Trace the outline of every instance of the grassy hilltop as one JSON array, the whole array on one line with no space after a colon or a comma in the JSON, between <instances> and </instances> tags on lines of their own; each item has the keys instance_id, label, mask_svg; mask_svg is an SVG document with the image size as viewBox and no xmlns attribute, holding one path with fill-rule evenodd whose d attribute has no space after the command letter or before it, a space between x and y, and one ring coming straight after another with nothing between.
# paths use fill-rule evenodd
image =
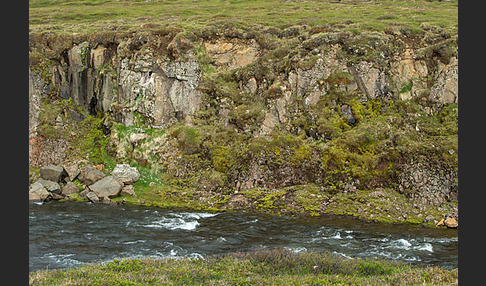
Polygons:
<instances>
[{"instance_id":1,"label":"grassy hilltop","mask_svg":"<svg viewBox=\"0 0 486 286\"><path fill-rule=\"evenodd\" d=\"M29 0L29 24L31 32L52 31L71 33L87 33L101 29L109 29L126 30L146 24L160 24L186 28L203 28L218 22L233 22L243 26L256 24L268 27L283 28L290 26L305 24L312 26L328 24L336 29L365 30L381 31L391 28L400 28L412 31L421 31L424 24L438 27L457 33L458 23L458 0L443 1L435 0L404 0L400 1L390 0L371 1L359 0L344 0L340 1L328 0L291 1L277 0L262 1L252 0L234 0L224 1L220 0L198 1L176 0L154 0L150 1L138 0L57 0Z\"/></svg>"}]
</instances>

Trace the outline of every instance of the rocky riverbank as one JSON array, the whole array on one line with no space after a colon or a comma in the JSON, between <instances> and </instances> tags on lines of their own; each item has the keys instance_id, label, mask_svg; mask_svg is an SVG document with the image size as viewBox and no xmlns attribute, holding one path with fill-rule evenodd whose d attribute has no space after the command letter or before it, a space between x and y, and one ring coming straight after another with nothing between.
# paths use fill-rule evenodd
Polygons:
<instances>
[{"instance_id":1,"label":"rocky riverbank","mask_svg":"<svg viewBox=\"0 0 486 286\"><path fill-rule=\"evenodd\" d=\"M380 189L372 191L364 191L355 189L345 193L331 194L323 192L315 185L308 185L296 186L279 190L273 189L256 188L223 195L217 192L205 191L196 191L181 187L165 185L143 177L144 185L136 184L141 177L137 169L126 164L116 164L111 172L102 165L91 166L78 163L62 166L56 166L52 165L40 168L40 178L31 184L29 190L29 202L46 202L52 200L84 201L94 203L101 203L114 205L126 203L131 204L141 204L165 207L181 207L201 210L222 211L246 211L263 212L280 215L311 215L316 216L325 214L346 215L372 222L410 223L432 226L454 228L458 227L457 206L450 205L437 208L421 206L410 202L392 190L386 189Z\"/></svg>"},{"instance_id":2,"label":"rocky riverbank","mask_svg":"<svg viewBox=\"0 0 486 286\"><path fill-rule=\"evenodd\" d=\"M47 32L30 34L29 51L29 162L32 170L60 164L67 173L70 161L85 160L92 165L110 165L110 172L117 163L128 164L155 176L132 183L137 197L115 197L128 183L110 179L108 171L99 182L65 181L70 176L60 175L62 179L37 182L31 186L32 200L89 198L93 201L123 200L130 203L143 202L164 206L265 211L277 214L320 214L329 213L354 216L371 221L423 223L431 225L457 223L458 187L458 69L457 34L424 24L420 32L414 33L397 28L384 31L331 30L323 26L302 25L283 28L256 27L250 28L228 23L199 29L184 29L158 26L145 26L128 31L106 31L70 36ZM79 195L67 195L74 190L73 184L78 186Z\"/></svg>"},{"instance_id":3,"label":"rocky riverbank","mask_svg":"<svg viewBox=\"0 0 486 286\"><path fill-rule=\"evenodd\" d=\"M92 166L88 165L83 167L77 164L61 166L50 165L40 168L40 178L30 185L29 190L29 202L43 202L53 200L74 200L84 198L93 203L117 204L117 202L112 202L111 199L121 196L136 196L133 185L138 180L140 175L137 169L125 164L117 164L110 175L105 174L103 165Z\"/></svg>"}]
</instances>

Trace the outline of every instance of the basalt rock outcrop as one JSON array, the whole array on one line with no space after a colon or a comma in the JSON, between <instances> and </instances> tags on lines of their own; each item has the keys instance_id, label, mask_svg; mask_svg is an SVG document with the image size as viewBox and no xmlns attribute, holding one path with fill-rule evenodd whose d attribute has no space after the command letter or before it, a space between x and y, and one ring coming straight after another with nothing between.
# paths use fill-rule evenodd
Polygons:
<instances>
[{"instance_id":1,"label":"basalt rock outcrop","mask_svg":"<svg viewBox=\"0 0 486 286\"><path fill-rule=\"evenodd\" d=\"M178 38L173 35L160 36L157 31L142 31L124 34L97 42L95 38L79 42L70 38L71 45L51 55L52 59L30 65L29 74L30 109L29 132L33 136L39 121L40 99L54 93L64 100L70 98L82 109L90 114L110 114L114 120L128 126L136 125L140 121L153 127L166 128L180 120L190 125L197 112L201 110L203 102L202 70L214 66L217 70L236 71L238 88L243 92L262 95L272 93L274 98L265 106L264 117L267 123L260 126L262 132L288 120L292 95L302 98L307 106L314 105L334 88L349 92L356 91L362 100L384 97L405 99L424 98L437 108L444 104L458 103L458 56L448 46L455 40L448 35L442 45L446 47L445 56L435 46L415 47L396 36L376 33L358 35L325 33L311 35L299 44L292 44L300 50L299 55L289 46L266 48L258 40L241 38L182 36ZM42 58L49 41L64 41L47 35L31 35L31 54ZM70 114L73 119L82 119L83 114ZM270 118L278 113L277 120Z\"/></svg>"},{"instance_id":2,"label":"basalt rock outcrop","mask_svg":"<svg viewBox=\"0 0 486 286\"><path fill-rule=\"evenodd\" d=\"M213 30L191 32L172 29L143 28L126 33L104 32L82 37L62 37L47 33L30 35L29 102L30 165L60 164L68 159L76 135L69 122L81 122L90 116L104 119L98 126L103 134L87 138L94 142L106 142L106 148L119 162L132 162L161 171L178 180L191 181L194 188L215 191L281 187L314 183L331 193L353 189L370 189L389 186L414 201L435 206L457 200L457 126L458 74L457 36L430 29L423 35L406 35L394 32L324 32L306 27L295 28L296 35L287 37L283 31L260 28L253 31L228 33L239 28L229 25L223 34ZM42 117L43 101L67 102L50 121ZM64 129L68 136L47 136ZM77 171L65 168L71 181ZM80 169L78 178L81 182L86 176Z\"/></svg>"}]
</instances>

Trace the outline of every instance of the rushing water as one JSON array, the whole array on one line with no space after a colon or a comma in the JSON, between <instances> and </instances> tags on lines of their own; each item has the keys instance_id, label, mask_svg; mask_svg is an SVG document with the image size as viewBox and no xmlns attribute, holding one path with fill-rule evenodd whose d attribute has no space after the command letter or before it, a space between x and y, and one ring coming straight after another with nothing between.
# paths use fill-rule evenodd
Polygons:
<instances>
[{"instance_id":1,"label":"rushing water","mask_svg":"<svg viewBox=\"0 0 486 286\"><path fill-rule=\"evenodd\" d=\"M29 272L41 269L65 269L92 262L103 261L126 257L203 257L207 255L264 248L286 248L298 252L303 251L330 252L349 257L378 257L403 260L407 262L434 265L450 268L457 267L458 243L457 230L439 229L430 229L414 226L368 223L352 219L332 216L304 218L300 217L281 217L259 214L249 214L238 212L210 213L139 206L111 206L100 204L70 203L51 202L43 204L30 204L29 209Z\"/></svg>"}]
</instances>

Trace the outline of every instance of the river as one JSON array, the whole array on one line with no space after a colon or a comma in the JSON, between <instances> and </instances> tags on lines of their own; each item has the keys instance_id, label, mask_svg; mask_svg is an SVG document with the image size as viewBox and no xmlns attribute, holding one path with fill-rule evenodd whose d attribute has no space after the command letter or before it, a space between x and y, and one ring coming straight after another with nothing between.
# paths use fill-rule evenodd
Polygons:
<instances>
[{"instance_id":1,"label":"river","mask_svg":"<svg viewBox=\"0 0 486 286\"><path fill-rule=\"evenodd\" d=\"M44 269L66 269L89 263L127 257L137 258L150 257L191 257L198 258L213 254L267 248L286 248L297 252L304 251L322 252L326 251L351 258L377 257L401 260L407 262L424 265L435 265L447 268L454 268L458 266L458 243L457 230L445 229L431 229L418 226L375 223L369 223L350 218L333 216L307 217L295 217L236 212L209 213L186 210L124 205L112 206L100 204L65 202L49 202L49 203L29 205L29 272Z\"/></svg>"}]
</instances>

